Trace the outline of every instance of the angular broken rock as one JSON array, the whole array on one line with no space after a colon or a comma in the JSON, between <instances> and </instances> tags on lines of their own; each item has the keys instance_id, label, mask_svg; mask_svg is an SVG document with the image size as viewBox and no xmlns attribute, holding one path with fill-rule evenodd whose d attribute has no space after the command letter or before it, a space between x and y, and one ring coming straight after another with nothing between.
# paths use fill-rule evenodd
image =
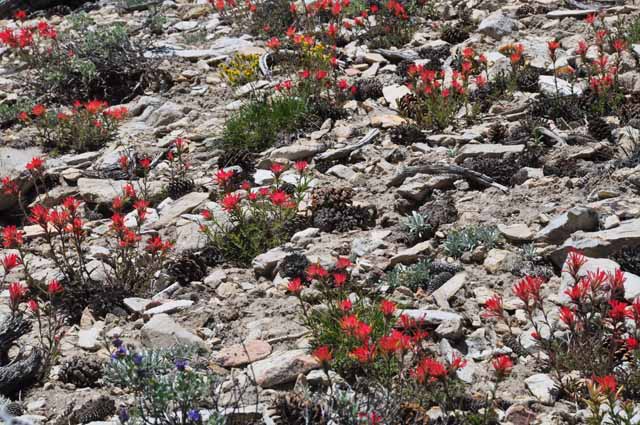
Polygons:
<instances>
[{"instance_id":1,"label":"angular broken rock","mask_svg":"<svg viewBox=\"0 0 640 425\"><path fill-rule=\"evenodd\" d=\"M226 368L235 368L243 366L265 358L271 354L272 348L268 342L260 340L247 341L245 344L237 344L224 348L214 355L215 362Z\"/></svg>"},{"instance_id":2,"label":"angular broken rock","mask_svg":"<svg viewBox=\"0 0 640 425\"><path fill-rule=\"evenodd\" d=\"M510 153L521 153L525 150L525 145L511 145L489 144L467 144L460 149L454 161L459 164L463 162L467 158L471 157L492 158L497 158Z\"/></svg>"},{"instance_id":3,"label":"angular broken rock","mask_svg":"<svg viewBox=\"0 0 640 425\"><path fill-rule=\"evenodd\" d=\"M282 384L289 383L295 381L299 374L304 374L320 366L317 360L312 356L308 354L306 350L300 349L282 352L278 352L273 354L267 358L256 362L251 365L257 384L263 388L270 388Z\"/></svg>"},{"instance_id":4,"label":"angular broken rock","mask_svg":"<svg viewBox=\"0 0 640 425\"><path fill-rule=\"evenodd\" d=\"M254 258L252 265L255 275L258 276L272 277L272 275L278 263L285 258L288 254L285 250L280 247L276 247Z\"/></svg>"},{"instance_id":5,"label":"angular broken rock","mask_svg":"<svg viewBox=\"0 0 640 425\"><path fill-rule=\"evenodd\" d=\"M403 184L397 190L398 194L407 199L419 202L423 202L434 189L446 190L454 187L454 182L459 179L459 176L448 174L434 175L434 176L423 174L416 174L416 175L405 180Z\"/></svg>"},{"instance_id":6,"label":"angular broken rock","mask_svg":"<svg viewBox=\"0 0 640 425\"><path fill-rule=\"evenodd\" d=\"M462 321L463 317L456 313L439 310L421 309L407 309L398 311L398 316L404 314L411 318L429 325L439 325L446 321Z\"/></svg>"},{"instance_id":7,"label":"angular broken rock","mask_svg":"<svg viewBox=\"0 0 640 425\"><path fill-rule=\"evenodd\" d=\"M467 272L460 272L455 275L450 279L443 285L432 293L432 295L439 307L444 308L449 308L448 300L454 296L465 285L467 277Z\"/></svg>"},{"instance_id":8,"label":"angular broken rock","mask_svg":"<svg viewBox=\"0 0 640 425\"><path fill-rule=\"evenodd\" d=\"M622 221L619 226L614 228L595 232L576 232L557 249L550 254L551 260L559 267L563 264L570 250L579 250L588 256L598 258L607 257L625 248L636 248L640 249L640 219L633 219Z\"/></svg>"},{"instance_id":9,"label":"angular broken rock","mask_svg":"<svg viewBox=\"0 0 640 425\"><path fill-rule=\"evenodd\" d=\"M399 252L390 259L389 267L393 267L397 264L411 264L428 255L433 251L433 244L429 241L426 241L419 243L412 247L405 250Z\"/></svg>"},{"instance_id":10,"label":"angular broken rock","mask_svg":"<svg viewBox=\"0 0 640 425\"><path fill-rule=\"evenodd\" d=\"M172 223L172 222L183 214L190 212L204 202L208 200L208 193L200 192L192 192L182 197L177 200L167 208L162 210L159 220L154 223L152 227L154 229L161 229Z\"/></svg>"},{"instance_id":11,"label":"angular broken rock","mask_svg":"<svg viewBox=\"0 0 640 425\"><path fill-rule=\"evenodd\" d=\"M499 224L498 229L503 236L507 239L513 241L529 241L533 239L534 235L533 231L524 223L516 223L518 224L508 225Z\"/></svg>"},{"instance_id":12,"label":"angular broken rock","mask_svg":"<svg viewBox=\"0 0 640 425\"><path fill-rule=\"evenodd\" d=\"M517 22L507 16L505 16L500 10L483 19L479 26L477 31L483 34L498 40L514 31L517 26Z\"/></svg>"},{"instance_id":13,"label":"angular broken rock","mask_svg":"<svg viewBox=\"0 0 640 425\"><path fill-rule=\"evenodd\" d=\"M485 269L490 273L494 274L500 272L509 272L514 269L518 261L518 256L514 253L510 251L501 249L496 249L494 248L489 251L483 263Z\"/></svg>"},{"instance_id":14,"label":"angular broken rock","mask_svg":"<svg viewBox=\"0 0 640 425\"><path fill-rule=\"evenodd\" d=\"M177 323L172 318L166 314L156 314L141 328L141 341L143 346L149 348L169 348L178 345L194 345L204 350L208 350L204 341L199 337L193 334Z\"/></svg>"},{"instance_id":15,"label":"angular broken rock","mask_svg":"<svg viewBox=\"0 0 640 425\"><path fill-rule=\"evenodd\" d=\"M598 213L592 208L581 206L577 206L560 215L553 218L548 225L539 231L535 238L553 243L559 243L564 241L575 232L580 230L587 231L597 230L599 223Z\"/></svg>"},{"instance_id":16,"label":"angular broken rock","mask_svg":"<svg viewBox=\"0 0 640 425\"><path fill-rule=\"evenodd\" d=\"M558 390L555 382L548 374L535 374L525 379L525 384L532 395L542 403L546 405L553 405L558 397Z\"/></svg>"}]
</instances>

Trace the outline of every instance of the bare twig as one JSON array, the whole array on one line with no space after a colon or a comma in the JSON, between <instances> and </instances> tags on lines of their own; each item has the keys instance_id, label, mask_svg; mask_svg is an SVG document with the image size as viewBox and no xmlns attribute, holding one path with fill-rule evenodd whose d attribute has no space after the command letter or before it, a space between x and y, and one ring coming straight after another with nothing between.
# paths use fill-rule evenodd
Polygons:
<instances>
[{"instance_id":1,"label":"bare twig","mask_svg":"<svg viewBox=\"0 0 640 425\"><path fill-rule=\"evenodd\" d=\"M330 160L334 160L347 157L353 152L372 142L381 132L377 129L371 129L361 140L354 144L339 149L335 149L321 154L315 158L319 161Z\"/></svg>"},{"instance_id":2,"label":"bare twig","mask_svg":"<svg viewBox=\"0 0 640 425\"><path fill-rule=\"evenodd\" d=\"M391 180L387 185L394 187L400 186L406 179L417 174L452 174L459 175L482 185L494 187L506 193L510 190L506 187L498 183L492 178L486 175L457 165L449 164L429 164L431 165L426 165L402 168Z\"/></svg>"}]
</instances>

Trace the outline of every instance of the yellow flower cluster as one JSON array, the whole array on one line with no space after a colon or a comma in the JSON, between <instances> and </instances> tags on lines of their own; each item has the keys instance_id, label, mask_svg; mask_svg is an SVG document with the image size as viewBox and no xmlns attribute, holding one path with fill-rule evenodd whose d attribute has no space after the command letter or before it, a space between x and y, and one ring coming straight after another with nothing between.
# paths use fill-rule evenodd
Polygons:
<instances>
[{"instance_id":1,"label":"yellow flower cluster","mask_svg":"<svg viewBox=\"0 0 640 425\"><path fill-rule=\"evenodd\" d=\"M219 65L220 72L224 79L232 86L237 86L242 85L257 79L259 68L259 55L255 54L236 54L228 63L224 63Z\"/></svg>"},{"instance_id":2,"label":"yellow flower cluster","mask_svg":"<svg viewBox=\"0 0 640 425\"><path fill-rule=\"evenodd\" d=\"M302 44L302 59L303 67L307 69L326 69L330 68L330 61L332 57L331 51L326 46L321 43L317 43L311 44L304 42Z\"/></svg>"}]
</instances>

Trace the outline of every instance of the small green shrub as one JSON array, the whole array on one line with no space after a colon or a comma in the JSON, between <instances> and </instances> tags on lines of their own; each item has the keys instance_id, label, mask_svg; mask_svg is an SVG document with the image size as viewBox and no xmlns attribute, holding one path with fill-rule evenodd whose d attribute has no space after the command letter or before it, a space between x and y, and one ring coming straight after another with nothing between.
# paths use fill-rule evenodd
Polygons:
<instances>
[{"instance_id":1,"label":"small green shrub","mask_svg":"<svg viewBox=\"0 0 640 425\"><path fill-rule=\"evenodd\" d=\"M269 99L254 100L244 106L225 123L223 135L225 146L232 149L244 149L254 152L260 152L270 147L277 142L280 136L290 133L303 126L308 117L306 116L310 106L306 98L291 96L277 96Z\"/></svg>"},{"instance_id":2,"label":"small green shrub","mask_svg":"<svg viewBox=\"0 0 640 425\"><path fill-rule=\"evenodd\" d=\"M459 230L453 230L448 234L446 239L443 244L445 252L449 255L456 258L461 257L465 252L469 252L482 245L489 249L495 248L499 240L499 232L495 226L469 226Z\"/></svg>"},{"instance_id":3,"label":"small green shrub","mask_svg":"<svg viewBox=\"0 0 640 425\"><path fill-rule=\"evenodd\" d=\"M408 234L410 241L414 242L418 242L426 240L433 235L433 231L432 226L427 222L425 216L421 214L417 211L413 211L411 215L406 218L403 224L404 229Z\"/></svg>"},{"instance_id":4,"label":"small green shrub","mask_svg":"<svg viewBox=\"0 0 640 425\"><path fill-rule=\"evenodd\" d=\"M18 116L20 112L26 110L30 110L34 106L34 102L28 98L18 98L15 103L4 103L0 104L0 128L5 128L10 126L14 124L18 121Z\"/></svg>"},{"instance_id":5,"label":"small green shrub","mask_svg":"<svg viewBox=\"0 0 640 425\"><path fill-rule=\"evenodd\" d=\"M429 292L433 292L441 286L456 273L462 270L461 266L438 261L422 260L414 264L407 266L400 264L395 266L386 276L385 280L392 289L401 286L407 287L414 291L421 289Z\"/></svg>"}]
</instances>

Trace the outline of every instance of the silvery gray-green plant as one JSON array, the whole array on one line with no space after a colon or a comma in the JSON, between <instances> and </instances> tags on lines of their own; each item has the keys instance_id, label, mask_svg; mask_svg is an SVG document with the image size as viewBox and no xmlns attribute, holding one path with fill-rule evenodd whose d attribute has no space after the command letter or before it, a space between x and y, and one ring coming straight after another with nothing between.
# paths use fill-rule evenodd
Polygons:
<instances>
[{"instance_id":1,"label":"silvery gray-green plant","mask_svg":"<svg viewBox=\"0 0 640 425\"><path fill-rule=\"evenodd\" d=\"M417 211L413 211L410 215L405 218L404 225L405 228L409 234L411 240L415 240L419 241L423 240L427 238L432 229L431 225L426 222L426 217Z\"/></svg>"}]
</instances>

